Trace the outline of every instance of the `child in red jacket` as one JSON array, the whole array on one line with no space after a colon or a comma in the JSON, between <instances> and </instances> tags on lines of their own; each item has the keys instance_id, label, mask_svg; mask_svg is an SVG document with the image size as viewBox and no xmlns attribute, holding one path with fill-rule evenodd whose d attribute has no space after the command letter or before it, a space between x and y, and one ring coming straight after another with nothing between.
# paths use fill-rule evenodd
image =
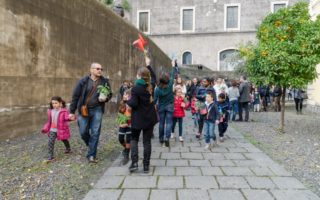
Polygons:
<instances>
[{"instance_id":1,"label":"child in red jacket","mask_svg":"<svg viewBox=\"0 0 320 200\"><path fill-rule=\"evenodd\" d=\"M184 109L186 108L186 103L184 97L182 93L182 89L178 87L179 88L175 88L174 104L173 121L172 131L171 138L175 138L174 132L176 123L178 122L179 124L179 141L182 142L183 142L182 132L183 128L183 118L185 117L185 113Z\"/></svg>"},{"instance_id":2,"label":"child in red jacket","mask_svg":"<svg viewBox=\"0 0 320 200\"><path fill-rule=\"evenodd\" d=\"M71 153L71 150L70 145L68 140L70 137L70 132L68 122L72 120L69 118L69 114L66 108L65 102L63 101L61 97L57 96L55 96L51 98L50 107L50 108L47 113L48 117L47 121L43 127L41 131L43 133L48 135L49 139L48 145L49 153L47 162L50 162L54 160L54 151L55 139L59 140L63 142L65 146L65 154L67 154Z\"/></svg>"}]
</instances>

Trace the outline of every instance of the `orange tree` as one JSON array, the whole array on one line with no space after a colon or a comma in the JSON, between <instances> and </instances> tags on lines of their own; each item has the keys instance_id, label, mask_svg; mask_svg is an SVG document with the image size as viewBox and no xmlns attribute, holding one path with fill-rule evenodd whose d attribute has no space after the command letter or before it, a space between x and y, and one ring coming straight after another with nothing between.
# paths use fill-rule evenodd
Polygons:
<instances>
[{"instance_id":1,"label":"orange tree","mask_svg":"<svg viewBox=\"0 0 320 200\"><path fill-rule=\"evenodd\" d=\"M281 86L283 90L282 95L282 101L280 131L284 133L284 122L285 100L286 89L290 87L297 88L303 88L317 77L316 64L320 62L320 17L315 21L311 21L308 11L308 3L300 2L291 7L281 9L266 16L258 28L257 33L257 42L253 44L252 43L245 46L240 47L240 54L245 61L245 71L251 81L257 85L269 84Z\"/></svg>"}]
</instances>

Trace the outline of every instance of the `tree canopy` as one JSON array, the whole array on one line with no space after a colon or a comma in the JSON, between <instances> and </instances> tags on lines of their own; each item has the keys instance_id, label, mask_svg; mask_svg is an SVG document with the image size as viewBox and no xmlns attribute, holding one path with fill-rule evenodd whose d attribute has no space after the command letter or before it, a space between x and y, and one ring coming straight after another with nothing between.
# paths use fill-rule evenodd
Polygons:
<instances>
[{"instance_id":1,"label":"tree canopy","mask_svg":"<svg viewBox=\"0 0 320 200\"><path fill-rule=\"evenodd\" d=\"M245 70L251 81L257 85L272 84L288 88L289 87L300 88L305 86L317 77L316 66L320 61L320 17L315 21L311 20L308 10L308 4L304 2L300 2L291 7L281 9L266 16L258 28L257 33L257 42L240 47L240 54L245 60Z\"/></svg>"}]
</instances>

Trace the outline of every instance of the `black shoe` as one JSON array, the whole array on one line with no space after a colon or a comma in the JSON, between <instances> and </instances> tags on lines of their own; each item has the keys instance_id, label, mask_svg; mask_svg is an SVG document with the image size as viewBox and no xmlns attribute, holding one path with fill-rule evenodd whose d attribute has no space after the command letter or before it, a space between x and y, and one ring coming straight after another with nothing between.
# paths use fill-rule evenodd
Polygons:
<instances>
[{"instance_id":1,"label":"black shoe","mask_svg":"<svg viewBox=\"0 0 320 200\"><path fill-rule=\"evenodd\" d=\"M131 173L137 171L138 169L138 163L136 162L132 162L129 168L129 170Z\"/></svg>"},{"instance_id":2,"label":"black shoe","mask_svg":"<svg viewBox=\"0 0 320 200\"><path fill-rule=\"evenodd\" d=\"M149 165L145 164L144 165L143 170L144 168L144 173L149 173Z\"/></svg>"},{"instance_id":3,"label":"black shoe","mask_svg":"<svg viewBox=\"0 0 320 200\"><path fill-rule=\"evenodd\" d=\"M90 156L88 159L89 163L94 163L94 164L98 163L98 161L95 157L94 159L94 156Z\"/></svg>"},{"instance_id":4,"label":"black shoe","mask_svg":"<svg viewBox=\"0 0 320 200\"><path fill-rule=\"evenodd\" d=\"M126 165L129 161L129 154L130 150L128 149L124 149L122 153L123 154L123 158L121 162L122 165Z\"/></svg>"},{"instance_id":5,"label":"black shoe","mask_svg":"<svg viewBox=\"0 0 320 200\"><path fill-rule=\"evenodd\" d=\"M121 162L122 165L126 165L129 161L129 157L124 157Z\"/></svg>"},{"instance_id":6,"label":"black shoe","mask_svg":"<svg viewBox=\"0 0 320 200\"><path fill-rule=\"evenodd\" d=\"M170 145L169 140L165 140L165 145L166 147L170 147Z\"/></svg>"}]
</instances>

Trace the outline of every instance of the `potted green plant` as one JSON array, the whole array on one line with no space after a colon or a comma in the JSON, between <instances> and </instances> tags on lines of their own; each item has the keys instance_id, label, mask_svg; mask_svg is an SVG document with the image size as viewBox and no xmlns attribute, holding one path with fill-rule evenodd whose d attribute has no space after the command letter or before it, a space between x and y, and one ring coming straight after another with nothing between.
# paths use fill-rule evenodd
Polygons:
<instances>
[{"instance_id":1,"label":"potted green plant","mask_svg":"<svg viewBox=\"0 0 320 200\"><path fill-rule=\"evenodd\" d=\"M106 101L107 98L110 93L110 89L107 85L103 86L104 85L100 85L97 87L97 91L99 94L99 101L104 102L102 101Z\"/></svg>"}]
</instances>

